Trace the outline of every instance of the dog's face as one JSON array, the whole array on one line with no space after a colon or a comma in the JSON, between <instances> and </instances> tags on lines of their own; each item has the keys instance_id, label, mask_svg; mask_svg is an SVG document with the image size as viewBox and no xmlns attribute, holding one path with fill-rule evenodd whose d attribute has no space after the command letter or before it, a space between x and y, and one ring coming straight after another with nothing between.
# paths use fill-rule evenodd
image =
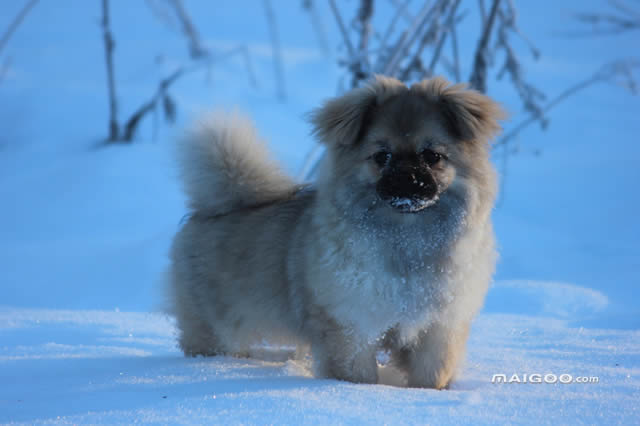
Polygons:
<instances>
[{"instance_id":1,"label":"dog's face","mask_svg":"<svg viewBox=\"0 0 640 426\"><path fill-rule=\"evenodd\" d=\"M442 79L426 80L409 88L395 79L379 78L370 85L330 101L314 113L312 118L316 132L328 146L331 163L329 180L336 199L346 208L360 210L377 209L391 215L420 213L437 204L444 193L468 188L472 179L481 180L489 165L487 152L488 139L498 128L497 119L501 114L499 107L484 95L455 86L450 86Z\"/></svg>"},{"instance_id":2,"label":"dog's face","mask_svg":"<svg viewBox=\"0 0 640 426\"><path fill-rule=\"evenodd\" d=\"M415 213L435 204L438 200L440 194L446 190L454 179L456 172L451 156L457 154L450 137L440 123L441 119L437 108L425 101L417 94L408 92L393 97L369 110L368 124L363 130L361 146L356 149L360 154L360 160L351 166L362 169L358 172L364 182L375 183L376 193L380 200L401 213Z\"/></svg>"}]
</instances>

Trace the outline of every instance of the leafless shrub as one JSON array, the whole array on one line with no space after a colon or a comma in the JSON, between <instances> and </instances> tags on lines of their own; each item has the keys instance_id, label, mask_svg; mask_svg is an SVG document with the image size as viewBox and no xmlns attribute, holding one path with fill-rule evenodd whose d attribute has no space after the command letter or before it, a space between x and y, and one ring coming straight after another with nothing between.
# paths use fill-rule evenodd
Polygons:
<instances>
[{"instance_id":1,"label":"leafless shrub","mask_svg":"<svg viewBox=\"0 0 640 426\"><path fill-rule=\"evenodd\" d=\"M202 69L209 69L215 64L235 56L239 56L244 60L251 85L256 86L256 78L254 73L248 48L244 45L240 45L223 52L214 51L206 47L200 38L199 34L181 0L167 0L164 4L150 0L146 1L154 14L173 29L178 23L186 40L190 58L190 62L178 66L164 78L159 81L156 89L147 101L142 103L125 121L121 129L118 120L118 105L115 80L115 69L113 55L115 47L115 42L110 27L109 0L102 0L102 9L103 15L102 24L107 72L107 81L109 101L109 136L106 142L111 143L129 143L133 141L140 123L151 113L155 113L161 108L165 121L172 124L176 120L177 104L174 97L169 92L170 87L181 78ZM157 121L154 121L154 138L157 131Z\"/></svg>"}]
</instances>

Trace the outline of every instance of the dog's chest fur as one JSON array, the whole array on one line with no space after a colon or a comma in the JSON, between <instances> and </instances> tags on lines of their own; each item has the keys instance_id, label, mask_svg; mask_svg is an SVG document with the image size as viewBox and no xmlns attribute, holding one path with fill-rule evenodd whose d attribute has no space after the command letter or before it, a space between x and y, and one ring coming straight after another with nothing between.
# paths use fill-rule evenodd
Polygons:
<instances>
[{"instance_id":1,"label":"dog's chest fur","mask_svg":"<svg viewBox=\"0 0 640 426\"><path fill-rule=\"evenodd\" d=\"M381 227L377 224L366 221L336 221L331 224L331 232L327 232L317 241L314 266L310 278L310 284L315 300L343 325L351 328L360 338L370 342L379 338L388 330L395 327L408 338L434 320L455 298L455 282L451 254L460 236L463 221L460 217L450 216L444 221L416 220L414 224L402 226Z\"/></svg>"}]
</instances>

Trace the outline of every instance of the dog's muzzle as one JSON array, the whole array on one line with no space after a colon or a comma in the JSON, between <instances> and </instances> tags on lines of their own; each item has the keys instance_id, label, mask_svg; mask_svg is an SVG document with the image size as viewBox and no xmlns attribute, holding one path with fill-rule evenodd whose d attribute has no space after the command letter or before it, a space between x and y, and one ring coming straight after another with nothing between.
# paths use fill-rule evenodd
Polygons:
<instances>
[{"instance_id":1,"label":"dog's muzzle","mask_svg":"<svg viewBox=\"0 0 640 426\"><path fill-rule=\"evenodd\" d=\"M438 196L438 186L430 171L427 169L419 167L412 167L392 170L386 173L378 182L376 188L379 197L396 209L403 213L413 213L418 212L436 203Z\"/></svg>"}]
</instances>

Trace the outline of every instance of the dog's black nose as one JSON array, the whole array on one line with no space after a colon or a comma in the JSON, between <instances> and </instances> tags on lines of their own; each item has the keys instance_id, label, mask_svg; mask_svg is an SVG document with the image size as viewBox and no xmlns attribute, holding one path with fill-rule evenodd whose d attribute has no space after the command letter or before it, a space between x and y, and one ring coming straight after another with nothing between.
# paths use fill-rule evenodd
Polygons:
<instances>
[{"instance_id":1,"label":"dog's black nose","mask_svg":"<svg viewBox=\"0 0 640 426\"><path fill-rule=\"evenodd\" d=\"M397 198L413 200L429 200L434 198L437 194L438 189L436 181L428 170L422 170L419 168L410 168L401 170L391 171L380 179L377 186L377 193L384 199Z\"/></svg>"},{"instance_id":2,"label":"dog's black nose","mask_svg":"<svg viewBox=\"0 0 640 426\"><path fill-rule=\"evenodd\" d=\"M378 181L376 189L379 197L390 204L394 208L404 213L414 213L432 205L437 201L438 189L437 183L429 170L425 168L412 167L398 170L390 170Z\"/></svg>"}]
</instances>

